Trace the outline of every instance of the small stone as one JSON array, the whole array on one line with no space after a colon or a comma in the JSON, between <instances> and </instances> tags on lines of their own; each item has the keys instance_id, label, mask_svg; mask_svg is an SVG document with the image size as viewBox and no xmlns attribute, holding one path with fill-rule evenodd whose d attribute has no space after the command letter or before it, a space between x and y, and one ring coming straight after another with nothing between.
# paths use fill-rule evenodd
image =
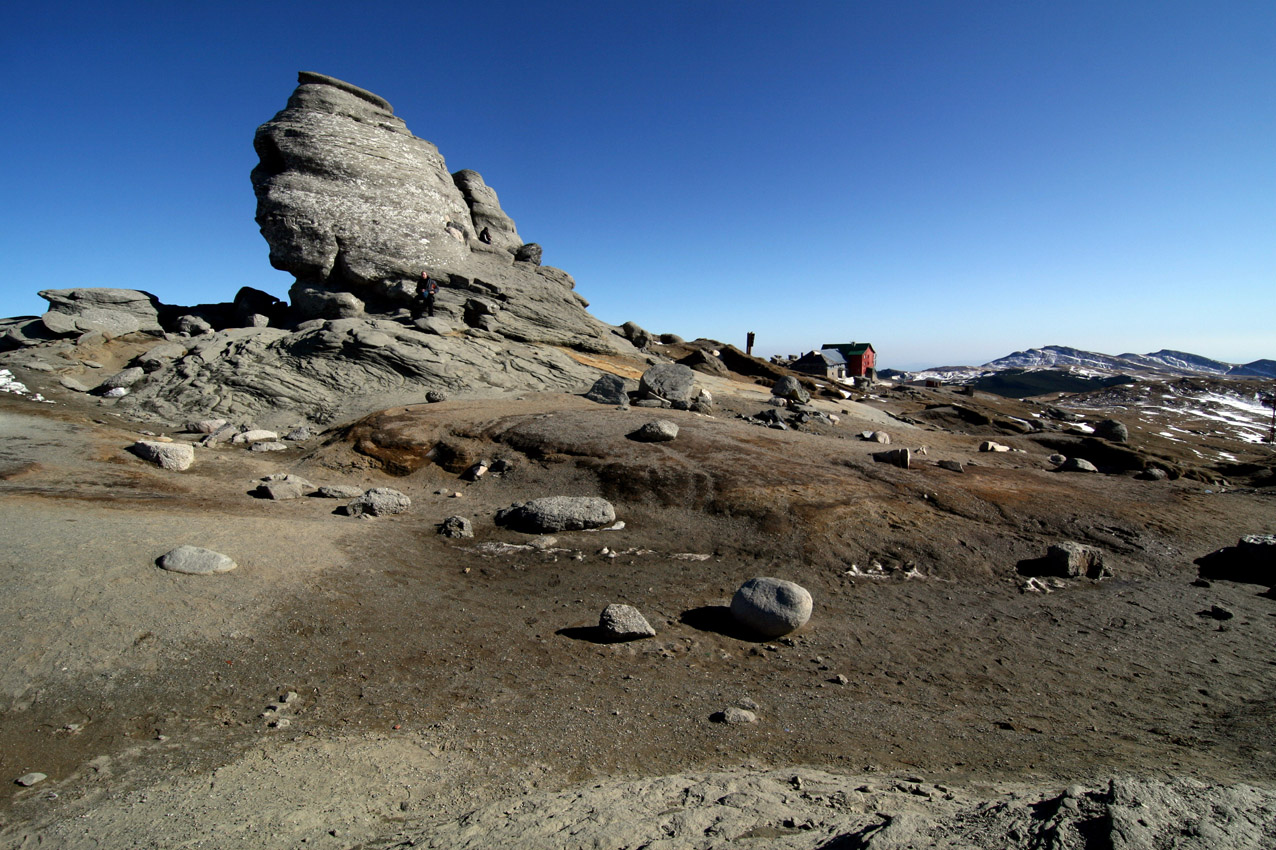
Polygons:
<instances>
[{"instance_id":1,"label":"small stone","mask_svg":"<svg viewBox=\"0 0 1276 850\"><path fill-rule=\"evenodd\" d=\"M864 438L868 441L880 444L887 445L891 444L891 438L888 433L881 431L873 431L871 432L866 432L868 436Z\"/></svg>"},{"instance_id":2,"label":"small stone","mask_svg":"<svg viewBox=\"0 0 1276 850\"><path fill-rule=\"evenodd\" d=\"M730 725L756 723L758 719L756 714L752 711L734 706L731 706L719 712L714 713L709 719L713 722L722 723Z\"/></svg>"},{"instance_id":3,"label":"small stone","mask_svg":"<svg viewBox=\"0 0 1276 850\"><path fill-rule=\"evenodd\" d=\"M238 566L233 560L223 554L205 548L186 545L182 545L170 551L158 559L159 566L163 569L185 574L204 575L226 572L234 569Z\"/></svg>"},{"instance_id":4,"label":"small stone","mask_svg":"<svg viewBox=\"0 0 1276 850\"><path fill-rule=\"evenodd\" d=\"M431 390L426 393L425 398L427 403L434 404L444 402L447 400L446 394L441 391L435 390Z\"/></svg>"},{"instance_id":5,"label":"small stone","mask_svg":"<svg viewBox=\"0 0 1276 850\"><path fill-rule=\"evenodd\" d=\"M282 729L290 727L292 722L289 718L283 717L270 721L269 725L271 728Z\"/></svg>"},{"instance_id":6,"label":"small stone","mask_svg":"<svg viewBox=\"0 0 1276 850\"><path fill-rule=\"evenodd\" d=\"M849 684L849 679L843 674L839 674L828 680L832 683L841 685L845 685Z\"/></svg>"},{"instance_id":7,"label":"small stone","mask_svg":"<svg viewBox=\"0 0 1276 850\"><path fill-rule=\"evenodd\" d=\"M462 480L473 481L477 481L489 471L490 467L490 462L486 460L481 460L468 468L461 476Z\"/></svg>"},{"instance_id":8,"label":"small stone","mask_svg":"<svg viewBox=\"0 0 1276 850\"><path fill-rule=\"evenodd\" d=\"M48 778L46 774L38 772L32 772L23 775L15 780L18 785L25 787L30 787Z\"/></svg>"},{"instance_id":9,"label":"small stone","mask_svg":"<svg viewBox=\"0 0 1276 850\"><path fill-rule=\"evenodd\" d=\"M286 705L289 705L295 702L299 699L299 695L294 691L288 691L280 697L280 701Z\"/></svg>"},{"instance_id":10,"label":"small stone","mask_svg":"<svg viewBox=\"0 0 1276 850\"><path fill-rule=\"evenodd\" d=\"M943 469L958 473L964 473L964 466L958 461L945 459L937 462L937 466Z\"/></svg>"},{"instance_id":11,"label":"small stone","mask_svg":"<svg viewBox=\"0 0 1276 850\"><path fill-rule=\"evenodd\" d=\"M1053 545L1048 548L1045 558L1048 567L1044 575L1073 578L1085 576L1091 578L1100 578L1112 574L1104 565L1104 556L1102 551L1094 547L1069 541Z\"/></svg>"},{"instance_id":12,"label":"small stone","mask_svg":"<svg viewBox=\"0 0 1276 850\"><path fill-rule=\"evenodd\" d=\"M987 452L1002 453L1011 451L1010 447L1004 445L993 441L984 441L979 444L978 451L983 452Z\"/></svg>"},{"instance_id":13,"label":"small stone","mask_svg":"<svg viewBox=\"0 0 1276 850\"><path fill-rule=\"evenodd\" d=\"M675 440L680 430L676 424L668 420L661 419L647 422L630 435L632 439L641 442L665 442Z\"/></svg>"},{"instance_id":14,"label":"small stone","mask_svg":"<svg viewBox=\"0 0 1276 850\"><path fill-rule=\"evenodd\" d=\"M1163 481L1167 480L1169 476L1166 470L1156 467L1150 467L1136 474L1135 478L1142 480L1155 481Z\"/></svg>"}]
</instances>

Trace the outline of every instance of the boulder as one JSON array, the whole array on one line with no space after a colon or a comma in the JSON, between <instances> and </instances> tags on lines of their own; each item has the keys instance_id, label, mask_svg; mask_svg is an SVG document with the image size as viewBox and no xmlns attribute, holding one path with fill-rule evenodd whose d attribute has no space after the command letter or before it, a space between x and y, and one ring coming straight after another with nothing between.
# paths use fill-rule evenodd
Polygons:
<instances>
[{"instance_id":1,"label":"boulder","mask_svg":"<svg viewBox=\"0 0 1276 850\"><path fill-rule=\"evenodd\" d=\"M630 385L626 380L617 375L608 373L599 377L584 395L587 399L603 404L613 405L628 408L630 402L628 393Z\"/></svg>"},{"instance_id":2,"label":"boulder","mask_svg":"<svg viewBox=\"0 0 1276 850\"><path fill-rule=\"evenodd\" d=\"M642 442L665 442L675 440L679 430L677 425L670 421L661 419L647 422L630 435L632 439Z\"/></svg>"},{"instance_id":3,"label":"boulder","mask_svg":"<svg viewBox=\"0 0 1276 850\"><path fill-rule=\"evenodd\" d=\"M163 569L184 574L205 575L225 572L236 569L237 564L226 555L205 548L188 545L182 545L168 552L158 559L158 565Z\"/></svg>"},{"instance_id":4,"label":"boulder","mask_svg":"<svg viewBox=\"0 0 1276 850\"><path fill-rule=\"evenodd\" d=\"M176 333L188 336L198 336L213 332L214 328L208 321L199 316L191 314L185 314L178 317L174 324Z\"/></svg>"},{"instance_id":5,"label":"boulder","mask_svg":"<svg viewBox=\"0 0 1276 850\"><path fill-rule=\"evenodd\" d=\"M1225 547L1195 560L1199 568L1199 574L1202 579L1209 579L1261 584L1276 587L1276 535L1266 534L1255 534L1241 537L1235 546Z\"/></svg>"},{"instance_id":6,"label":"boulder","mask_svg":"<svg viewBox=\"0 0 1276 850\"><path fill-rule=\"evenodd\" d=\"M608 604L600 614L599 629L606 639L617 641L626 641L655 636L656 631L636 608L623 604Z\"/></svg>"},{"instance_id":7,"label":"boulder","mask_svg":"<svg viewBox=\"0 0 1276 850\"><path fill-rule=\"evenodd\" d=\"M689 367L678 364L659 364L650 368L641 376L639 393L645 397L668 401L675 409L688 409L696 396L695 373Z\"/></svg>"},{"instance_id":8,"label":"boulder","mask_svg":"<svg viewBox=\"0 0 1276 850\"><path fill-rule=\"evenodd\" d=\"M804 404L810 401L810 394L802 386L797 378L789 374L778 379L772 388L772 395L775 397Z\"/></svg>"},{"instance_id":9,"label":"boulder","mask_svg":"<svg viewBox=\"0 0 1276 850\"><path fill-rule=\"evenodd\" d=\"M956 460L945 459L937 461L936 465L940 468L957 473L964 473L964 467L962 463Z\"/></svg>"},{"instance_id":10,"label":"boulder","mask_svg":"<svg viewBox=\"0 0 1276 850\"><path fill-rule=\"evenodd\" d=\"M1059 467L1059 471L1086 472L1096 473L1100 470L1092 463L1084 458L1070 457L1065 460Z\"/></svg>"},{"instance_id":11,"label":"boulder","mask_svg":"<svg viewBox=\"0 0 1276 850\"><path fill-rule=\"evenodd\" d=\"M891 444L891 438L889 434L881 431L862 432L862 438L868 441L886 445Z\"/></svg>"},{"instance_id":12,"label":"boulder","mask_svg":"<svg viewBox=\"0 0 1276 850\"><path fill-rule=\"evenodd\" d=\"M705 350L697 349L677 362L703 374L721 376L727 376L731 373L724 363L716 356Z\"/></svg>"},{"instance_id":13,"label":"boulder","mask_svg":"<svg viewBox=\"0 0 1276 850\"><path fill-rule=\"evenodd\" d=\"M138 441L129 447L129 451L141 458L157 465L164 469L181 471L189 468L194 460L194 447L186 443L147 441Z\"/></svg>"},{"instance_id":14,"label":"boulder","mask_svg":"<svg viewBox=\"0 0 1276 850\"><path fill-rule=\"evenodd\" d=\"M100 391L104 391L117 388L129 388L145 378L147 372L140 366L135 366L123 370L108 377L102 381L98 388Z\"/></svg>"},{"instance_id":15,"label":"boulder","mask_svg":"<svg viewBox=\"0 0 1276 850\"><path fill-rule=\"evenodd\" d=\"M607 500L597 497L582 497L554 496L518 503L498 512L495 519L498 524L523 532L538 534L603 527L614 522L616 518L614 508Z\"/></svg>"},{"instance_id":16,"label":"boulder","mask_svg":"<svg viewBox=\"0 0 1276 850\"><path fill-rule=\"evenodd\" d=\"M749 630L763 637L776 637L792 632L807 622L812 612L813 603L810 593L798 584L785 580L769 577L761 577L748 580L734 594L730 606L731 614L737 622Z\"/></svg>"},{"instance_id":17,"label":"boulder","mask_svg":"<svg viewBox=\"0 0 1276 850\"><path fill-rule=\"evenodd\" d=\"M515 260L518 262L526 262L535 265L541 265L543 251L541 246L536 243L528 243L521 246L515 253Z\"/></svg>"},{"instance_id":18,"label":"boulder","mask_svg":"<svg viewBox=\"0 0 1276 850\"><path fill-rule=\"evenodd\" d=\"M459 516L452 516L443 520L440 524L439 529L439 533L448 538L472 538L474 534L471 521L467 518Z\"/></svg>"},{"instance_id":19,"label":"boulder","mask_svg":"<svg viewBox=\"0 0 1276 850\"><path fill-rule=\"evenodd\" d=\"M1169 475L1166 470L1158 467L1150 467L1134 475L1136 479L1152 481L1164 481L1168 479Z\"/></svg>"},{"instance_id":20,"label":"boulder","mask_svg":"<svg viewBox=\"0 0 1276 850\"><path fill-rule=\"evenodd\" d=\"M736 706L731 706L723 710L710 715L710 721L729 725L748 724L756 723L758 719L755 711Z\"/></svg>"},{"instance_id":21,"label":"boulder","mask_svg":"<svg viewBox=\"0 0 1276 850\"><path fill-rule=\"evenodd\" d=\"M316 495L322 498L349 500L360 497L365 492L364 488L352 485L325 485L318 488Z\"/></svg>"},{"instance_id":22,"label":"boulder","mask_svg":"<svg viewBox=\"0 0 1276 850\"><path fill-rule=\"evenodd\" d=\"M1093 436L1122 444L1128 443L1129 437L1127 425L1113 419L1106 419L1095 424Z\"/></svg>"},{"instance_id":23,"label":"boulder","mask_svg":"<svg viewBox=\"0 0 1276 850\"><path fill-rule=\"evenodd\" d=\"M365 516L384 516L402 513L408 510L411 505L411 499L399 491L389 488L374 488L368 490L358 497L349 502L346 507L347 514L354 517Z\"/></svg>"}]
</instances>

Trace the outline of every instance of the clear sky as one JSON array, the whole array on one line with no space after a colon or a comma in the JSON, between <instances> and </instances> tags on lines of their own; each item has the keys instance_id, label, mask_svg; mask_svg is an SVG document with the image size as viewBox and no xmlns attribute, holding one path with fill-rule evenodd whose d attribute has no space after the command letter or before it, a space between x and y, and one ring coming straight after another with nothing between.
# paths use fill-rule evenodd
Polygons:
<instances>
[{"instance_id":1,"label":"clear sky","mask_svg":"<svg viewBox=\"0 0 1276 850\"><path fill-rule=\"evenodd\" d=\"M756 331L758 354L800 353L830 341L872 341L885 368L978 364L1022 348L1061 344L1113 354L1174 348L1234 363L1276 357L1276 3L1271 0L1002 2L671 0L564 2L73 2L10 3L0 13L0 222L0 315L40 314L39 289L97 285L143 289L174 305L228 300L245 284L285 297L292 277L270 268L249 182L254 129L283 107L301 69L333 75L384 96L416 135L436 143L452 171L472 167L496 190L524 239L543 244L545 263L568 270L600 320L744 345L745 332Z\"/></svg>"}]
</instances>

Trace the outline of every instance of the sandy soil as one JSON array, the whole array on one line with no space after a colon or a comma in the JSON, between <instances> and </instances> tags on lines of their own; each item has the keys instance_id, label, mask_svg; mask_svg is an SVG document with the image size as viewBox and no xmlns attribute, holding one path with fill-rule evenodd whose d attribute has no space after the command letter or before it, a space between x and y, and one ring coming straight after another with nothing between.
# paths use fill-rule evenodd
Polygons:
<instances>
[{"instance_id":1,"label":"sandy soil","mask_svg":"<svg viewBox=\"0 0 1276 850\"><path fill-rule=\"evenodd\" d=\"M56 407L0 395L0 613L7 664L0 676L0 776L47 773L47 780L0 796L2 847L395 847L434 835L461 847L462 814L485 806L494 837L534 800L565 813L590 789L646 802L700 782L761 795L750 820L679 846L843 846L853 828L802 837L772 793L796 769L855 794L860 814L921 796L943 809L1122 775L1276 789L1276 604L1265 586L1222 582L1196 587L1194 559L1252 533L1276 533L1276 502L1270 488L1056 473L1029 437L992 433L1021 452L977 454L980 435L903 422L928 402L911 395L871 404L819 402L842 421L803 432L776 432L732 418L761 409L766 390L719 381L717 415L611 409L567 395L396 408L281 454L200 448L190 471L166 473L124 451L151 424L120 421L97 402L50 390ZM760 643L735 632L723 610L739 583L760 574L795 580L810 589L817 603L809 625L788 638ZM561 533L552 544L494 526L494 511L528 497L599 494L614 500L623 530ZM286 470L320 483L397 487L414 500L410 513L370 520L341 516L333 500L264 501L249 495L259 477ZM1016 566L1066 538L1103 547L1116 576L1103 581L1070 580L1048 593L1025 592ZM609 602L635 604L660 633L644 642L597 644L589 628ZM225 552L240 568L219 576L183 576L157 569L156 557L184 542ZM927 449L913 470L876 464L858 432L886 428L899 446ZM657 414L682 428L672 444L637 444L625 435ZM510 459L512 472L466 484L457 475L478 457ZM757 724L723 726L709 716L741 701L756 703ZM454 513L473 519L474 540L446 540L436 525ZM549 832L524 846L595 846ZM933 465L941 457L977 463L958 475ZM1218 605L1233 617L1201 616Z\"/></svg>"}]
</instances>

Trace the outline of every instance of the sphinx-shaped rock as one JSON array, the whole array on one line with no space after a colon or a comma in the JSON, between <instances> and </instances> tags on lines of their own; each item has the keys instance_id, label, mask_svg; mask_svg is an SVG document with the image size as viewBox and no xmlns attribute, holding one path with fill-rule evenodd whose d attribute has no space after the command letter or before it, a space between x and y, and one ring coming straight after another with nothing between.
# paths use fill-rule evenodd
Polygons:
<instances>
[{"instance_id":1,"label":"sphinx-shaped rock","mask_svg":"<svg viewBox=\"0 0 1276 850\"><path fill-rule=\"evenodd\" d=\"M565 346L593 352L618 351L614 330L586 312L587 302L573 291L575 282L563 271L541 264L541 246L523 243L512 220L502 210L496 194L476 171L461 170L451 175L435 145L413 135L384 99L350 84L319 74L303 72L286 108L257 130L254 142L260 161L251 176L258 203L257 221L270 247L271 264L297 277L291 292L295 319L334 319L391 313L409 304L423 270L442 285L435 302L437 316L515 341ZM476 300L490 307L475 313Z\"/></svg>"}]
</instances>

